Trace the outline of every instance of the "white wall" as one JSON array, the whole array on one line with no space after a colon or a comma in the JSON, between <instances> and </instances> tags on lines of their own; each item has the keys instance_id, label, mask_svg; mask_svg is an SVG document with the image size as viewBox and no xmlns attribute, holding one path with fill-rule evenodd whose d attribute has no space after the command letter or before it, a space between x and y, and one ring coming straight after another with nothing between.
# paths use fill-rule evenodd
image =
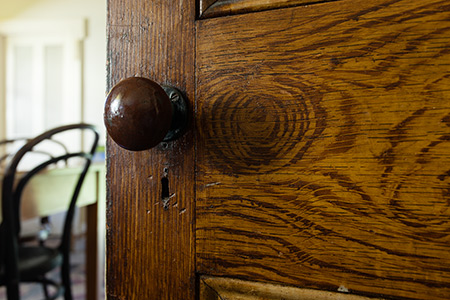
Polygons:
<instances>
[{"instance_id":1,"label":"white wall","mask_svg":"<svg viewBox=\"0 0 450 300\"><path fill-rule=\"evenodd\" d=\"M29 7L29 6L41 1L42 0L14 0L16 1L8 0L0 0L0 20L6 20L11 18L18 14L25 9Z\"/></svg>"},{"instance_id":2,"label":"white wall","mask_svg":"<svg viewBox=\"0 0 450 300\"><path fill-rule=\"evenodd\" d=\"M83 111L83 121L97 125L102 134L100 141L103 145L105 138L103 120L103 108L106 90L106 0L43 0L29 7L14 17L15 21L36 19L40 20L45 19L66 19L83 18L87 20L87 36L83 43L84 51L82 87Z\"/></svg>"}]
</instances>

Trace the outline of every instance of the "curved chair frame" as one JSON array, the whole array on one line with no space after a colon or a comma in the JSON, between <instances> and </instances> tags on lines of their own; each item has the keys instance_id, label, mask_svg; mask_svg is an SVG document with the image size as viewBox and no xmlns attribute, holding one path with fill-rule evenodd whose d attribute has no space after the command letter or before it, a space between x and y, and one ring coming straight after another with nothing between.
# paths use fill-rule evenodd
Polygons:
<instances>
[{"instance_id":1,"label":"curved chair frame","mask_svg":"<svg viewBox=\"0 0 450 300\"><path fill-rule=\"evenodd\" d=\"M0 146L6 146L7 144L11 144L16 142L21 141L27 142L30 141L30 138L16 138L12 139L5 139L0 141ZM67 154L69 152L66 146L61 142L50 138L48 140L55 144L59 145ZM0 157L0 163L2 163L7 160L8 157L11 157L15 154L7 153ZM43 154L49 156L49 157L53 157L51 153L50 152L35 150L31 150L35 153Z\"/></svg>"},{"instance_id":2,"label":"curved chair frame","mask_svg":"<svg viewBox=\"0 0 450 300\"><path fill-rule=\"evenodd\" d=\"M3 220L1 225L3 228L0 232L0 239L1 243L8 246L0 246L0 255L3 259L4 264L5 282L7 289L7 295L8 299L19 299L19 284L21 281L21 275L19 269L19 250L18 235L20 231L20 200L22 192L29 181L35 174L49 166L60 161L66 161L70 158L77 157L84 158L85 162L73 193L71 199L64 223L63 233L58 250L62 255L61 276L65 299L68 300L72 299L70 280L70 265L69 256L72 226L76 203L80 191L98 144L99 135L94 126L87 124L74 124L59 127L45 132L37 137L30 140L18 150L9 162L5 170L2 186L2 210ZM56 134L67 131L78 129L85 130L93 132L94 138L91 149L85 152L67 153L56 157L52 157L48 160L40 164L19 179L17 178L17 167L22 158L37 145L45 140L50 140ZM54 285L58 288L58 292L53 297L49 298L45 287L44 289L47 299L53 299L57 297L62 290L59 286L44 277L43 274L37 275L32 278L22 278L22 281L33 282L37 282Z\"/></svg>"},{"instance_id":3,"label":"curved chair frame","mask_svg":"<svg viewBox=\"0 0 450 300\"><path fill-rule=\"evenodd\" d=\"M15 152L7 151L7 145L13 144L22 140L24 144L30 140L30 138L20 137L22 138L5 139L0 141L0 147L3 147L3 153L0 157L0 170L2 174L9 158L10 159L14 156ZM42 246L47 237L50 231L50 219L47 215L40 218L41 225L42 227L38 235L38 237L34 236L21 236L19 242L28 241L38 238ZM67 154L69 152L66 146L61 142L50 138L49 141L58 146ZM54 157L51 152L33 149L32 152L36 154L43 155L53 158ZM45 235L41 237L41 233L44 233L45 230ZM17 151L20 147L15 150Z\"/></svg>"}]
</instances>

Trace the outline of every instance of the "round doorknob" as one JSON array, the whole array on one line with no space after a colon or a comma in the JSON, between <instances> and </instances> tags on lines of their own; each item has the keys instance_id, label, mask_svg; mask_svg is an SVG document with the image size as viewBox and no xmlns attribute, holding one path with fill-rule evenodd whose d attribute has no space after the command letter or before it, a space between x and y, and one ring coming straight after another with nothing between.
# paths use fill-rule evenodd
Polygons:
<instances>
[{"instance_id":1,"label":"round doorknob","mask_svg":"<svg viewBox=\"0 0 450 300\"><path fill-rule=\"evenodd\" d=\"M170 141L175 139L182 135L187 124L187 104L179 90L169 86L161 86L155 82L146 78L138 77L132 77L121 81L111 89L106 99L104 115L104 122L109 135L118 145L128 150L137 151L150 149L163 141Z\"/></svg>"}]
</instances>

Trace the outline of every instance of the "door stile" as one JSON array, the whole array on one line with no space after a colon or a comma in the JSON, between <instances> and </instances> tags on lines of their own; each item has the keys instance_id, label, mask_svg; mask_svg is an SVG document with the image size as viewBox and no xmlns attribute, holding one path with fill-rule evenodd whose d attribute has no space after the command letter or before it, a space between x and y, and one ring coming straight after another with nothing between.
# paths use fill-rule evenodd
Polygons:
<instances>
[{"instance_id":1,"label":"door stile","mask_svg":"<svg viewBox=\"0 0 450 300\"><path fill-rule=\"evenodd\" d=\"M193 123L191 117L190 128L182 138L174 142L164 143L149 151L133 152L122 149L108 138L107 143L107 256L106 285L108 299L194 299L195 288L194 239L194 164ZM164 1L134 0L128 1L108 0L108 89L123 79L133 76L143 76L162 84L174 86L184 93L189 102L193 104L194 94L194 33L195 5L194 1ZM163 199L163 189L170 194L168 199Z\"/></svg>"}]
</instances>

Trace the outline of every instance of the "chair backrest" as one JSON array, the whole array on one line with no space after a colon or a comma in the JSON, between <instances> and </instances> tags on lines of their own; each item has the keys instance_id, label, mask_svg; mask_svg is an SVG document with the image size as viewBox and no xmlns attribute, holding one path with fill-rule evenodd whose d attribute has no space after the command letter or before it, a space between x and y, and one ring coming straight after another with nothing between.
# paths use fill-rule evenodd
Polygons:
<instances>
[{"instance_id":1,"label":"chair backrest","mask_svg":"<svg viewBox=\"0 0 450 300\"><path fill-rule=\"evenodd\" d=\"M2 265L9 281L16 285L19 281L18 262L18 236L20 232L20 203L22 194L27 184L33 176L44 170L56 165L63 161L65 165L70 160L76 159L80 169L72 194L64 223L63 234L61 241L60 248L68 251L70 246L71 231L76 202L80 193L81 188L97 146L99 135L94 126L87 124L74 124L59 127L49 130L38 136L29 140L9 159L3 174L1 204L2 202L2 222L0 229L0 269ZM41 152L38 146L49 141L60 144L57 140L58 136L74 133L77 132L91 132L91 134L85 134L86 140L90 141L89 146L85 143L84 148L88 150L72 150L65 147L63 152L56 155L51 154L46 151L47 157L38 161L35 165L25 172L18 172L18 165L31 153Z\"/></svg>"},{"instance_id":2,"label":"chair backrest","mask_svg":"<svg viewBox=\"0 0 450 300\"><path fill-rule=\"evenodd\" d=\"M8 162L20 148L27 142L32 139L23 137L21 138L17 138L0 140L0 174L3 174L4 170L7 166ZM39 155L44 155L48 157L53 157L52 152L40 149L32 149L33 153ZM65 144L60 141L50 139L49 141L53 144L57 145L67 153L68 150Z\"/></svg>"},{"instance_id":3,"label":"chair backrest","mask_svg":"<svg viewBox=\"0 0 450 300\"><path fill-rule=\"evenodd\" d=\"M8 139L0 140L0 172L3 173L3 171L6 166L8 159L11 158L18 149L17 144L21 143L21 146L29 140L28 138L15 138L13 139Z\"/></svg>"}]
</instances>

